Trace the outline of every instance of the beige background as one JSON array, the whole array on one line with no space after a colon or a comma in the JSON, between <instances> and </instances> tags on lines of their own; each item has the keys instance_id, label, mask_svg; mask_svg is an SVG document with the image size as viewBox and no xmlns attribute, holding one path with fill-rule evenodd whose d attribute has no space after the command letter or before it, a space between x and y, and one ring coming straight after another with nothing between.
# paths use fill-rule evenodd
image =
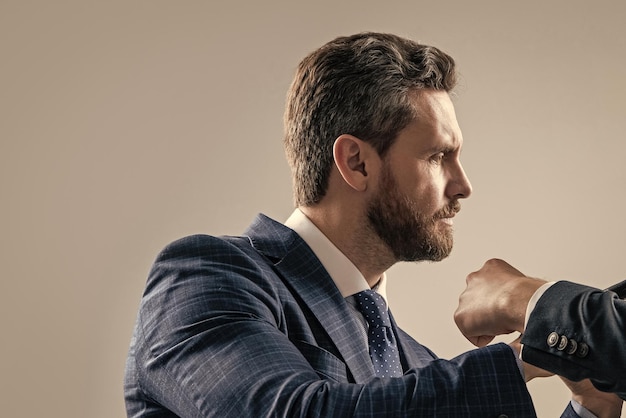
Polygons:
<instances>
[{"instance_id":1,"label":"beige background","mask_svg":"<svg viewBox=\"0 0 626 418\"><path fill-rule=\"evenodd\" d=\"M390 298L396 316L407 331L447 359L470 348L451 320L466 275L490 257L503 257L531 275L577 281L604 287L626 276L624 257L626 222L624 215L626 99L626 12L622 1L315 1L210 2L190 1L0 1L0 189L1 193L0 288L0 408L6 417L123 417L122 380L126 351L147 271L157 252L169 241L190 233L239 234L259 211L281 220L291 212L290 175L281 149L283 98L298 60L333 37L366 30L389 31L441 47L457 59L463 78L455 103L465 138L464 163L475 190L457 220L457 242L451 258L438 264L400 265L390 271ZM556 377L529 384L541 418L558 416L569 397Z\"/></svg>"}]
</instances>

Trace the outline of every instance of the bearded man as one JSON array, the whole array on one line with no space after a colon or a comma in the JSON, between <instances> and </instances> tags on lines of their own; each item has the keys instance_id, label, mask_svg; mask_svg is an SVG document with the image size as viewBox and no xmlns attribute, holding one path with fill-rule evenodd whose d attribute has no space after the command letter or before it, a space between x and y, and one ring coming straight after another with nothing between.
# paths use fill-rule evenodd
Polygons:
<instances>
[{"instance_id":1,"label":"bearded man","mask_svg":"<svg viewBox=\"0 0 626 418\"><path fill-rule=\"evenodd\" d=\"M148 278L127 363L125 392L128 417L405 417L426 416L451 417L535 417L535 412L525 382L535 376L517 357L514 345L499 344L477 349L446 361L399 329L385 302L386 270L399 261L443 260L452 250L453 218L460 209L460 200L470 196L472 188L459 160L463 139L449 94L456 82L455 61L441 50L390 34L362 33L333 40L302 59L288 95L285 116L285 150L293 175L295 210L284 224L260 214L244 234L237 237L190 236L167 246L159 255ZM568 406L568 416L578 416Z\"/></svg>"}]
</instances>

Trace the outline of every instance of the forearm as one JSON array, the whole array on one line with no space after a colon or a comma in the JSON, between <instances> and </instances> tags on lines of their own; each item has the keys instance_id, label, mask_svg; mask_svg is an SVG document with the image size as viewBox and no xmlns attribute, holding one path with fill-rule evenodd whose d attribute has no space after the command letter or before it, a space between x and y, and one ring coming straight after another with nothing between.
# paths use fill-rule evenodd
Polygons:
<instances>
[{"instance_id":1,"label":"forearm","mask_svg":"<svg viewBox=\"0 0 626 418\"><path fill-rule=\"evenodd\" d=\"M618 392L626 390L626 380L625 376L626 364L623 348L626 344L626 302L617 299L610 293L568 282L558 282L544 293L530 316L522 341L524 345L522 356L524 360L572 380L591 378L597 386L603 389ZM547 337L552 334L556 343L552 343Z\"/></svg>"},{"instance_id":2,"label":"forearm","mask_svg":"<svg viewBox=\"0 0 626 418\"><path fill-rule=\"evenodd\" d=\"M147 368L143 383L146 387L157 386L161 389L151 394L162 404L183 417L191 416L188 411L197 411L198 416L245 417L294 416L334 417L341 416L370 417L373 411L386 416L431 416L440 415L474 417L497 416L502 413L533 417L532 403L509 351L502 345L476 350L450 361L436 360L422 368L410 370L403 377L394 379L375 379L363 384L340 382L320 378L312 367L297 353L285 353L284 347L273 347L282 352L280 356L256 358L253 351L234 356L244 362L220 361L219 356L213 356L210 364L197 361L206 356L201 344L188 350L197 353L196 362L192 362L187 349L180 347L174 349L166 356L146 360L151 366ZM268 347L269 341L257 341L256 345ZM182 364L175 361L181 358L187 358ZM232 351L239 349L231 345L228 351ZM500 399L499 403L494 403L492 399Z\"/></svg>"}]
</instances>

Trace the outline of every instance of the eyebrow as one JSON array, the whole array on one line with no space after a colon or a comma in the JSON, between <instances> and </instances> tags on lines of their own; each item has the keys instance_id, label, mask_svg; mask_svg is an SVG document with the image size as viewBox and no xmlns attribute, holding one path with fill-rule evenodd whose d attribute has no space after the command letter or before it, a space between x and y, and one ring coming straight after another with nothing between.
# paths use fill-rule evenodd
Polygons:
<instances>
[{"instance_id":1,"label":"eyebrow","mask_svg":"<svg viewBox=\"0 0 626 418\"><path fill-rule=\"evenodd\" d=\"M456 146L455 146L448 144L438 144L440 145L435 145L425 151L429 154L443 153L446 154L452 153L458 151L460 151L461 147L461 143Z\"/></svg>"}]
</instances>

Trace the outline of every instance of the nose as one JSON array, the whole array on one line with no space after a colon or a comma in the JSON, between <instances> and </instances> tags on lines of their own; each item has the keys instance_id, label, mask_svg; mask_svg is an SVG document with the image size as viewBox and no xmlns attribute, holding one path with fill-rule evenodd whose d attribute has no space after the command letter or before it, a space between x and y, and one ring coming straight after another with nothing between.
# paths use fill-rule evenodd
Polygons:
<instances>
[{"instance_id":1,"label":"nose","mask_svg":"<svg viewBox=\"0 0 626 418\"><path fill-rule=\"evenodd\" d=\"M455 199L460 199L467 198L471 195L472 191L472 186L462 166L459 161L458 166L451 177L448 185L449 193L449 197Z\"/></svg>"}]
</instances>

